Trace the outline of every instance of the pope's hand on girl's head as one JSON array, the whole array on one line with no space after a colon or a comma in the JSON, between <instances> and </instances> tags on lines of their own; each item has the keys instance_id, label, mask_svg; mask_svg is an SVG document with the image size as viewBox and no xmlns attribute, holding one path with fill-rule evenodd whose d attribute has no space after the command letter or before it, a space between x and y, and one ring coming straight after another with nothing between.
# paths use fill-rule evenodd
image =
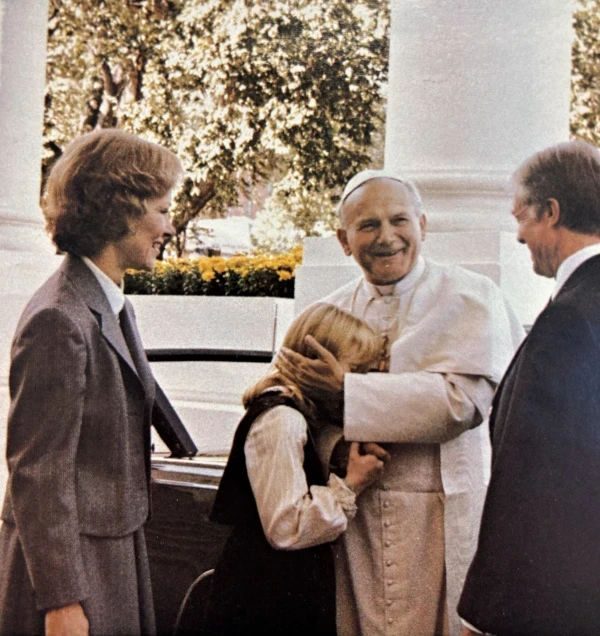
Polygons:
<instances>
[{"instance_id":1,"label":"pope's hand on girl's head","mask_svg":"<svg viewBox=\"0 0 600 636\"><path fill-rule=\"evenodd\" d=\"M319 359L325 363L335 372L341 372L343 376L343 371L338 361L334 355L322 345L316 341L314 337L307 335L305 338L305 342L317 355Z\"/></svg>"},{"instance_id":2,"label":"pope's hand on girl's head","mask_svg":"<svg viewBox=\"0 0 600 636\"><path fill-rule=\"evenodd\" d=\"M315 359L308 358L288 348L282 347L275 360L275 366L285 375L293 379L302 390L307 389L319 395L326 394L341 394L343 390L344 373L343 369L334 356L311 337L307 336L306 343L312 348L319 357Z\"/></svg>"},{"instance_id":3,"label":"pope's hand on girl's head","mask_svg":"<svg viewBox=\"0 0 600 636\"><path fill-rule=\"evenodd\" d=\"M307 364L316 377L317 381L325 384L325 391L328 393L342 393L344 384L344 369L333 354L315 340L312 336L308 335L305 339L305 343L315 352L318 358L313 360L305 358Z\"/></svg>"},{"instance_id":4,"label":"pope's hand on girl's head","mask_svg":"<svg viewBox=\"0 0 600 636\"><path fill-rule=\"evenodd\" d=\"M293 375L296 365L292 357L298 354L284 347L281 347L274 360L274 364L277 369L285 375Z\"/></svg>"},{"instance_id":5,"label":"pope's hand on girl's head","mask_svg":"<svg viewBox=\"0 0 600 636\"><path fill-rule=\"evenodd\" d=\"M276 357L274 363L277 369L287 377L292 378L301 388L305 383L312 385L315 380L319 381L322 375L328 372L329 366L325 363L318 359L311 359L288 348L282 346Z\"/></svg>"}]
</instances>

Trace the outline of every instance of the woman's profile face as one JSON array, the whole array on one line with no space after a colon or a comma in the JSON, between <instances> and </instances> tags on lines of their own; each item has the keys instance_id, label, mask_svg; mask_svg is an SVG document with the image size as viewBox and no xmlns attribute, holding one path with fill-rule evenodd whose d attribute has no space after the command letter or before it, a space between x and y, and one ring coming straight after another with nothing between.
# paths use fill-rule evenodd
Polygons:
<instances>
[{"instance_id":1,"label":"woman's profile face","mask_svg":"<svg viewBox=\"0 0 600 636\"><path fill-rule=\"evenodd\" d=\"M128 269L134 269L151 271L154 267L156 259L160 253L163 245L170 236L174 235L176 231L170 220L169 213L173 193L169 192L160 198L150 199L145 202L146 212L141 218L130 221L130 233L115 244L116 252L120 268L124 271Z\"/></svg>"}]
</instances>

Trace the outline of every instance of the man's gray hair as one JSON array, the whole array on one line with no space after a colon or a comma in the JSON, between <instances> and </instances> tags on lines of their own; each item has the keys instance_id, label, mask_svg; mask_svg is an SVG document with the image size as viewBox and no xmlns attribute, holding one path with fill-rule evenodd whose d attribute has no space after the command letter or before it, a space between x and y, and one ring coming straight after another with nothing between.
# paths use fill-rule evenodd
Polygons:
<instances>
[{"instance_id":1,"label":"man's gray hair","mask_svg":"<svg viewBox=\"0 0 600 636\"><path fill-rule=\"evenodd\" d=\"M403 179L391 170L382 169L380 170L365 170L358 173L350 179L345 188L337 208L340 224L343 225L343 204L350 194L368 181L381 178L393 180L403 185L409 192L413 200L417 217L421 217L424 213L424 206L420 194L415 185L411 182Z\"/></svg>"},{"instance_id":2,"label":"man's gray hair","mask_svg":"<svg viewBox=\"0 0 600 636\"><path fill-rule=\"evenodd\" d=\"M593 145L582 140L574 140L551 146L532 155L516 171L513 178L516 185L522 188L523 203L535 205L540 216L549 199L557 200L560 207L559 225L575 232L591 235L600 235L600 151Z\"/></svg>"}]
</instances>

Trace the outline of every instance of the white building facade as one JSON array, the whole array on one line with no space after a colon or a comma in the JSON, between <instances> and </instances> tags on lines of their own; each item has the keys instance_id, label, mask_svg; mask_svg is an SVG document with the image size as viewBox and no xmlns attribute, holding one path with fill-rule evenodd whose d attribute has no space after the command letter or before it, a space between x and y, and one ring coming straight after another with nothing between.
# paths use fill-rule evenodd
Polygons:
<instances>
[{"instance_id":1,"label":"white building facade","mask_svg":"<svg viewBox=\"0 0 600 636\"><path fill-rule=\"evenodd\" d=\"M517 245L510 215L509 177L518 164L535 150L568 138L571 29L571 3L564 0L502 0L392 0L392 18L385 163L420 187L428 216L429 234L424 244L424 254L441 262L458 263L489 275L502 287L525 324L532 321L548 296L551 285L533 275L526 247ZM0 322L0 448L3 452L8 401L7 383L10 341L18 314L26 299L59 263L44 232L39 197L47 15L47 0L0 0L0 179L0 256L3 266L0 291L4 320ZM203 407L213 413L226 412L210 422L215 436L214 451L228 445L219 435L230 435L240 407L222 409L223 404L231 406L233 392L227 393L228 380L217 373L198 373L203 384L196 390L189 383L189 374L168 374L157 368L167 391L185 400L185 417L201 418ZM305 262L297 274L296 311L359 273L354 263L343 255L334 239L308 240L305 251ZM141 324L153 346L160 346L157 326L144 314ZM280 335L292 313L284 308L277 329ZM0 491L6 474L3 460L0 464ZM264 310L256 306L255 321L264 320ZM254 336L244 331L247 346ZM158 322L165 316L154 314Z\"/></svg>"}]
</instances>

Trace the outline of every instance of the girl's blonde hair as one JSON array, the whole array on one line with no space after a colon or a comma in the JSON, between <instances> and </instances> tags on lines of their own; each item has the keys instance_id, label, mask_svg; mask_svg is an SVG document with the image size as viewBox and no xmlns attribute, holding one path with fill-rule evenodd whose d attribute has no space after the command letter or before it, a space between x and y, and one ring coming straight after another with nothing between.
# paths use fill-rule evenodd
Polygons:
<instances>
[{"instance_id":1,"label":"girl's blonde hair","mask_svg":"<svg viewBox=\"0 0 600 636\"><path fill-rule=\"evenodd\" d=\"M287 332L283 341L283 346L311 359L317 358L317 353L304 341L307 335L311 336L338 359L342 357L352 357L354 372L366 372L379 353L381 345L380 339L366 323L345 311L327 303L319 302L308 307L294 320ZM283 387L284 393L293 398L302 412L309 417L314 416L317 406L315 397L300 389L294 378L285 374L273 365L269 372L247 390L243 397L243 403L246 408L264 391L274 386Z\"/></svg>"}]
</instances>

